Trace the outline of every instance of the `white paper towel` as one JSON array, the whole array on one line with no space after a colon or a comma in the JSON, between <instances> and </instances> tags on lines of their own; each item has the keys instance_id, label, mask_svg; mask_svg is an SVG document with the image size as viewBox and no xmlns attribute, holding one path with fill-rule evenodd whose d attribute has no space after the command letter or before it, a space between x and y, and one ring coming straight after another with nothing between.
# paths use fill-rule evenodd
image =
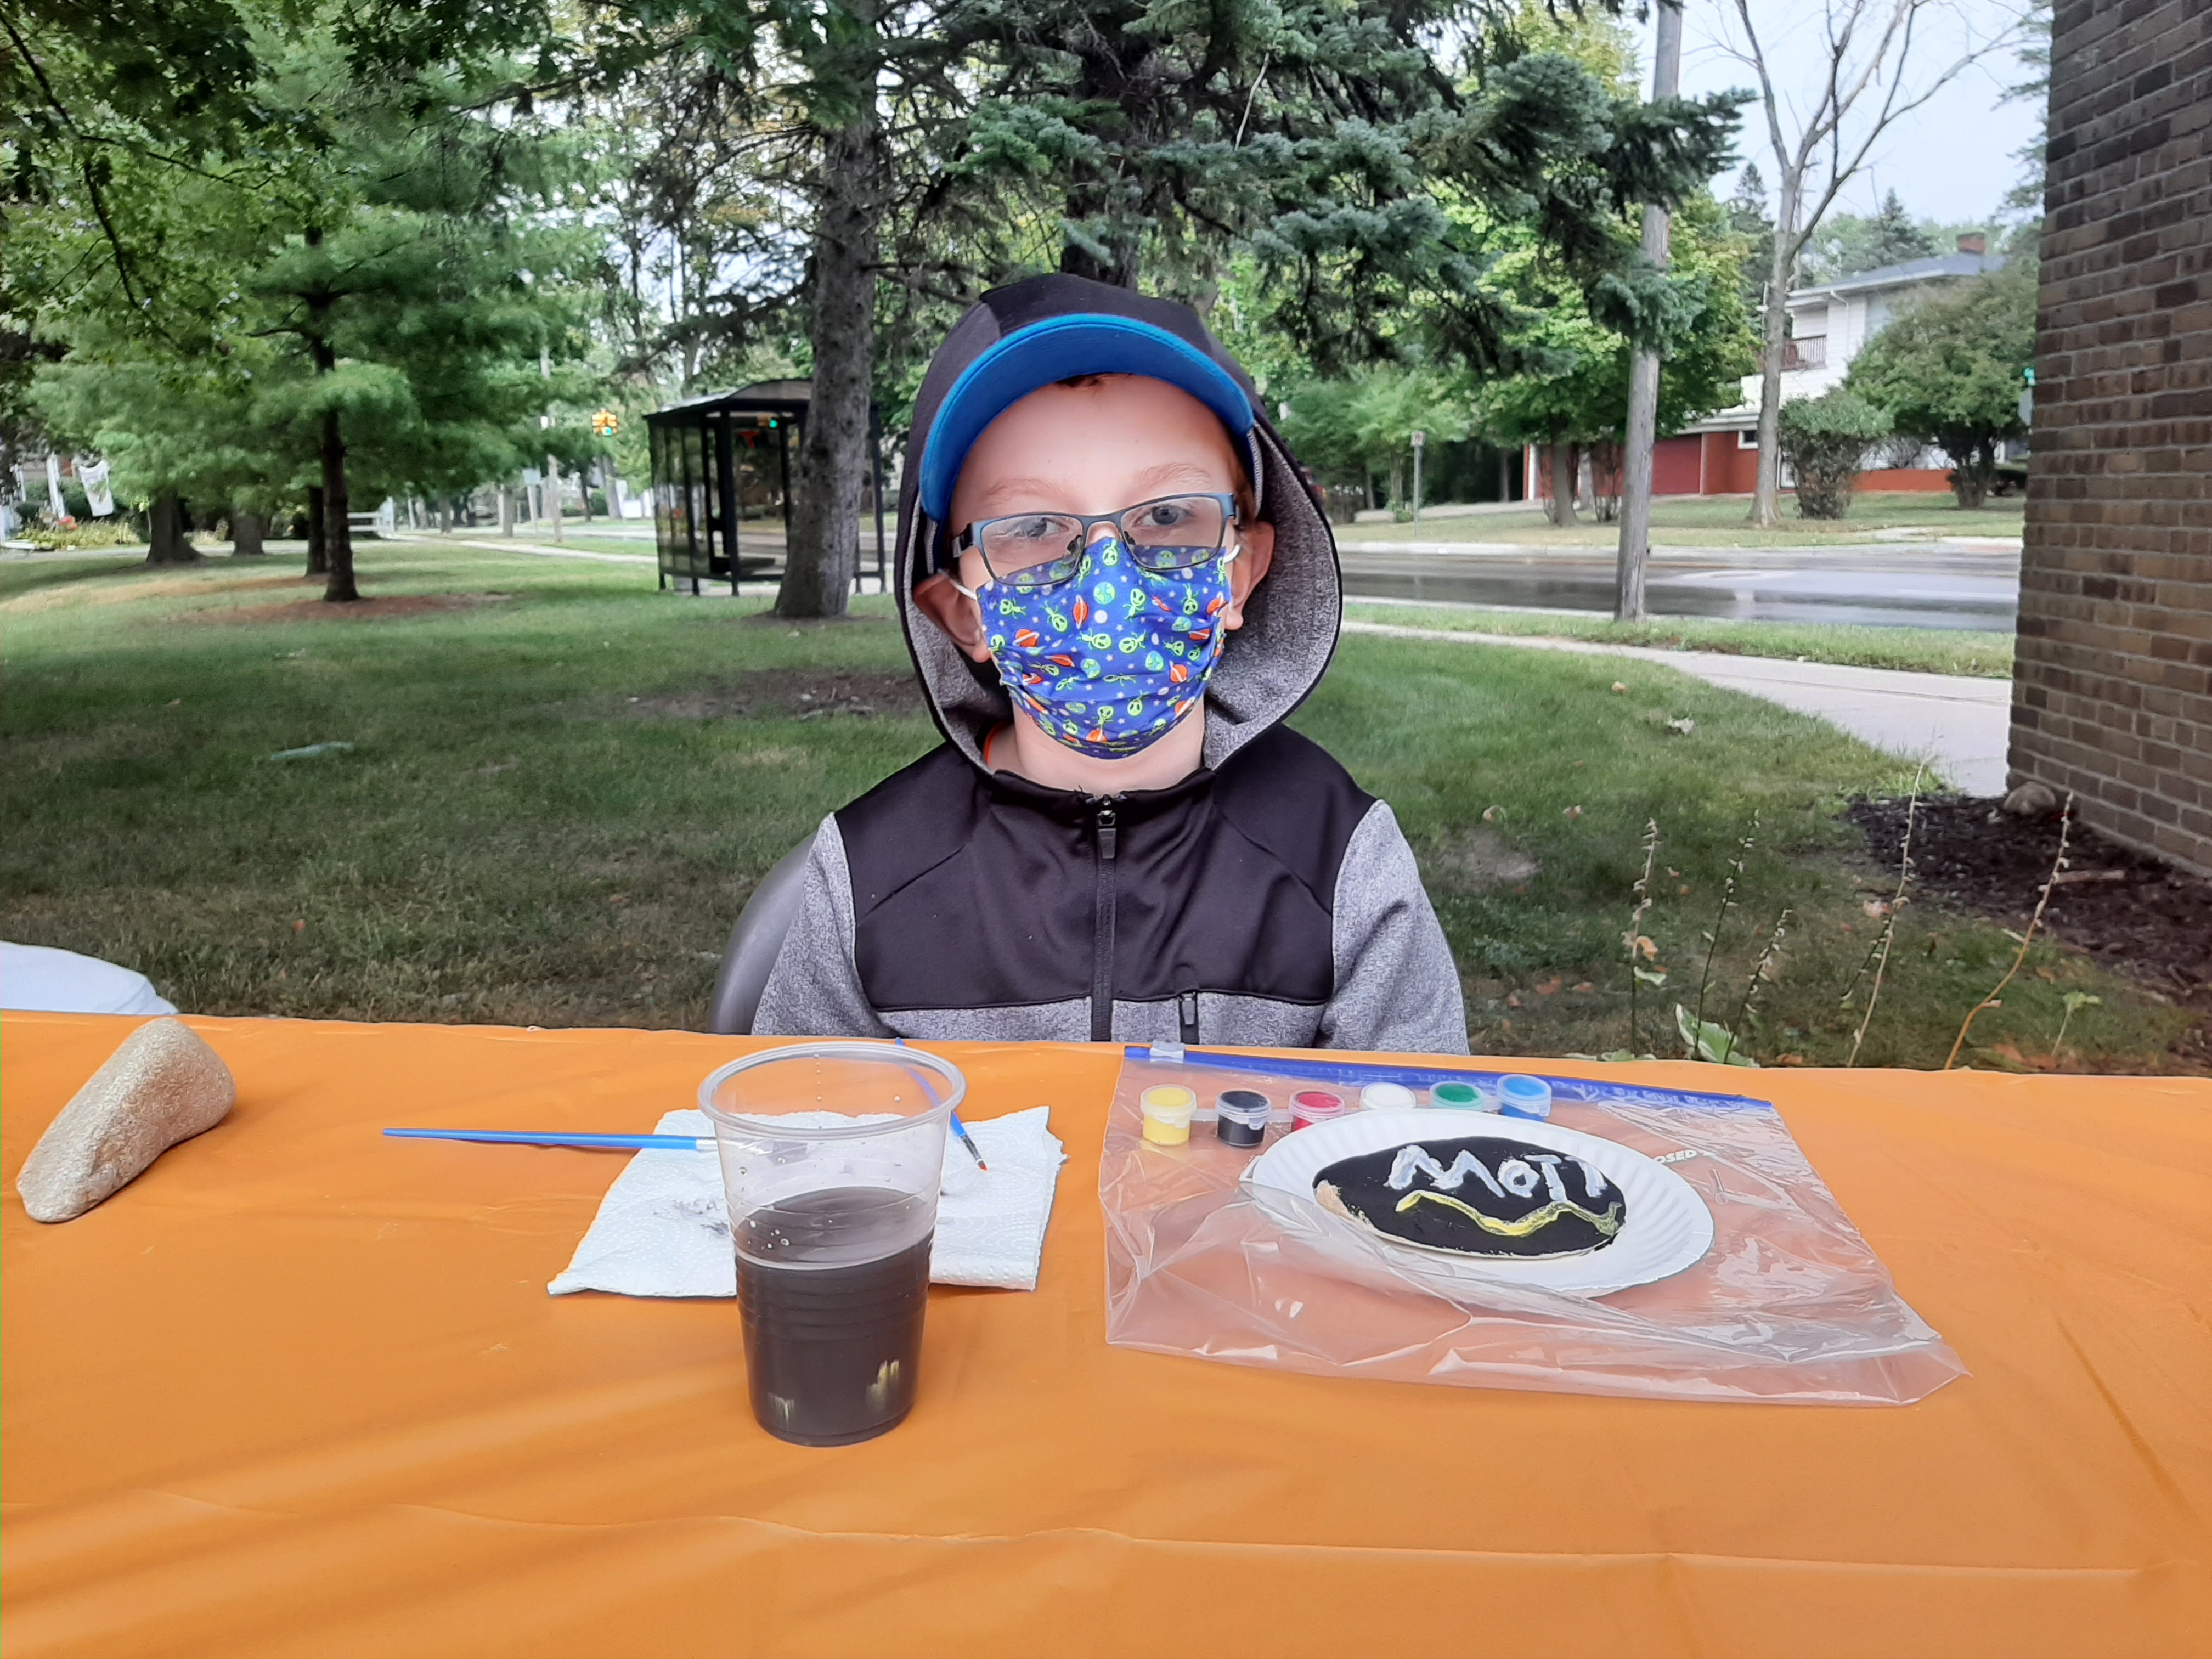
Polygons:
<instances>
[{"instance_id":1,"label":"white paper towel","mask_svg":"<svg viewBox=\"0 0 2212 1659\"><path fill-rule=\"evenodd\" d=\"M553 1296L593 1290L642 1297L734 1297L735 1264L718 1159L713 1152L639 1151L612 1185L567 1269L548 1285ZM948 1134L931 1274L933 1282L1007 1289L1034 1290L1063 1149L1047 1127L1048 1108L1039 1107L968 1125L990 1170L981 1172L957 1138ZM688 1109L664 1115L655 1133L711 1137L714 1127L702 1113Z\"/></svg>"}]
</instances>

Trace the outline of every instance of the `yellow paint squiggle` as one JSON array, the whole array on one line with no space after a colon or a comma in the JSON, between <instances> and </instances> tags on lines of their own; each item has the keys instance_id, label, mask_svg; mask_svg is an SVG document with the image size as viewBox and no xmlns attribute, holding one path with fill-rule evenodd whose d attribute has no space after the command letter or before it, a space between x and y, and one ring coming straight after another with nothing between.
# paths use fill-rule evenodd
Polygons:
<instances>
[{"instance_id":1,"label":"yellow paint squiggle","mask_svg":"<svg viewBox=\"0 0 2212 1659\"><path fill-rule=\"evenodd\" d=\"M1516 1221L1504 1221L1486 1215L1468 1204L1444 1194L1421 1189L1409 1194L1395 1206L1397 1212L1402 1213L1423 1199L1445 1205L1468 1216L1486 1231L1504 1237L1526 1237L1565 1214L1573 1213L1590 1223L1604 1237L1612 1237L1622 1224L1620 1204L1614 1204L1601 1216L1568 1200L1555 1200Z\"/></svg>"}]
</instances>

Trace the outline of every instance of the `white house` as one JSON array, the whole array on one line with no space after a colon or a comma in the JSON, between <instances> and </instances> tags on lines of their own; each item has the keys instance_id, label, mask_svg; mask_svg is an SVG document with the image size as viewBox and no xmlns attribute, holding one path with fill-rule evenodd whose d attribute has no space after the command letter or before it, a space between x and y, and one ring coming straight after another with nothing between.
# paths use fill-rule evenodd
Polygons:
<instances>
[{"instance_id":1,"label":"white house","mask_svg":"<svg viewBox=\"0 0 2212 1659\"><path fill-rule=\"evenodd\" d=\"M1895 313L1931 289L1997 270L2002 258L1988 252L1984 235L1960 235L1954 252L1881 267L1829 283L1794 290L1788 301L1790 337L1785 344L1782 400L1819 396L1840 383L1854 357ZM1654 492L1664 495L1748 494L1755 485L1760 375L1744 376L1740 403L1656 443ZM1881 469L1862 475L1861 489L1938 491L1948 489L1948 460L1936 450L1908 458L1914 465ZM1532 499L1548 493L1539 448L1531 446L1524 456L1527 495Z\"/></svg>"}]
</instances>

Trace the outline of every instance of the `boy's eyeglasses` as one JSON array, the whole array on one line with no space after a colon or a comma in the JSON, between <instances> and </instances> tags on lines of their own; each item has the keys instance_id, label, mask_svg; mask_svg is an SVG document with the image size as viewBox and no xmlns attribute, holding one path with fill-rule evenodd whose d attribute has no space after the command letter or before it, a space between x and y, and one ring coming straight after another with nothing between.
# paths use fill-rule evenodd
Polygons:
<instances>
[{"instance_id":1,"label":"boy's eyeglasses","mask_svg":"<svg viewBox=\"0 0 2212 1659\"><path fill-rule=\"evenodd\" d=\"M1036 512L977 521L958 534L957 550L977 550L993 581L1012 587L1030 590L1051 587L1073 580L1081 569L1086 544L1093 526L1113 526L1137 568L1160 574L1188 574L1221 557L1236 517L1237 499L1231 494L1190 494L1155 499L1103 516Z\"/></svg>"}]
</instances>

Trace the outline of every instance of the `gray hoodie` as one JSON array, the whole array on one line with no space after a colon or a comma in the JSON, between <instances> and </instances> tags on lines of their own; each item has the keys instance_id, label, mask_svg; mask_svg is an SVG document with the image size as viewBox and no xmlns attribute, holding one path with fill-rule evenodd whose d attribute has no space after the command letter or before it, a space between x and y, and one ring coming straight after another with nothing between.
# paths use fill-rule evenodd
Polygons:
<instances>
[{"instance_id":1,"label":"gray hoodie","mask_svg":"<svg viewBox=\"0 0 2212 1659\"><path fill-rule=\"evenodd\" d=\"M918 397L900 505L896 596L908 644L945 744L823 821L808 856L802 903L763 994L753 1029L769 1034L1207 1043L1467 1053L1459 975L1389 806L1364 794L1327 753L1281 723L1319 682L1334 649L1342 600L1334 539L1297 465L1262 416L1248 449L1261 515L1275 528L1274 557L1208 684L1203 768L1173 787L1103 798L1047 788L983 766L984 740L1013 717L1006 693L915 607L912 590L945 560L945 529L922 509L916 481L940 404L962 373L994 343L1047 318L1100 313L1131 318L1174 334L1249 385L1188 308L1077 278L1050 276L992 292L965 315L938 353Z\"/></svg>"}]
</instances>

